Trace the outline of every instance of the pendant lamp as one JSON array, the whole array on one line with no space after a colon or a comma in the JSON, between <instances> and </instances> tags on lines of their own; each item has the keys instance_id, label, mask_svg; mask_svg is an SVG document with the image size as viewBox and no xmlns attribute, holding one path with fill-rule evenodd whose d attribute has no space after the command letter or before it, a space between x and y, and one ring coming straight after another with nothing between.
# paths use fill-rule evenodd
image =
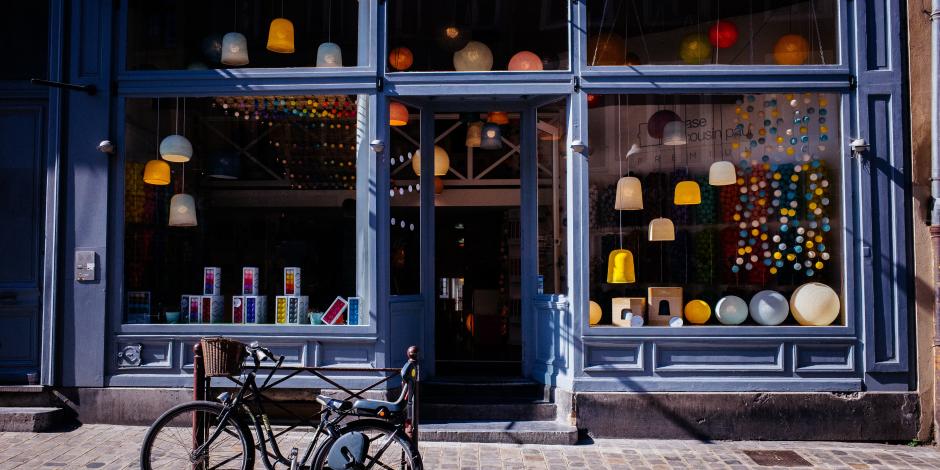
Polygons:
<instances>
[{"instance_id":1,"label":"pendant lamp","mask_svg":"<svg viewBox=\"0 0 940 470\"><path fill-rule=\"evenodd\" d=\"M389 112L390 126L395 126L395 127L407 125L409 120L409 112L406 106L399 102L391 101L389 107Z\"/></svg>"},{"instance_id":2,"label":"pendant lamp","mask_svg":"<svg viewBox=\"0 0 940 470\"><path fill-rule=\"evenodd\" d=\"M318 46L316 67L325 68L342 67L342 52L340 46L335 43L329 42L325 42Z\"/></svg>"},{"instance_id":3,"label":"pendant lamp","mask_svg":"<svg viewBox=\"0 0 940 470\"><path fill-rule=\"evenodd\" d=\"M489 47L478 41L469 41L466 46L454 53L453 58L453 64L456 71L488 71L492 69L493 61L493 54Z\"/></svg>"},{"instance_id":4,"label":"pendant lamp","mask_svg":"<svg viewBox=\"0 0 940 470\"><path fill-rule=\"evenodd\" d=\"M161 157L166 161L178 163L184 163L189 161L193 154L193 149L189 140L181 135L171 135L164 138L161 142L159 150Z\"/></svg>"},{"instance_id":5,"label":"pendant lamp","mask_svg":"<svg viewBox=\"0 0 940 470\"><path fill-rule=\"evenodd\" d=\"M631 157L631 156L639 153L643 151L637 143L633 143L626 155L627 158Z\"/></svg>"},{"instance_id":6,"label":"pendant lamp","mask_svg":"<svg viewBox=\"0 0 940 470\"><path fill-rule=\"evenodd\" d=\"M685 130L685 126L683 121L671 121L665 125L663 132L663 145L675 146L687 144Z\"/></svg>"},{"instance_id":7,"label":"pendant lamp","mask_svg":"<svg viewBox=\"0 0 940 470\"><path fill-rule=\"evenodd\" d=\"M736 169L733 163L726 161L717 161L712 164L709 169L709 177L708 181L711 186L724 186L734 184L736 183Z\"/></svg>"},{"instance_id":8,"label":"pendant lamp","mask_svg":"<svg viewBox=\"0 0 940 470\"><path fill-rule=\"evenodd\" d=\"M410 68L413 63L413 54L411 50L406 47L396 47L390 51L389 58L389 65L394 69L398 71L404 71Z\"/></svg>"},{"instance_id":9,"label":"pendant lamp","mask_svg":"<svg viewBox=\"0 0 940 470\"><path fill-rule=\"evenodd\" d=\"M294 35L294 27L291 21L284 18L275 18L271 23L269 29L269 35L267 45L267 49L273 52L280 53L291 53L295 52Z\"/></svg>"},{"instance_id":10,"label":"pendant lamp","mask_svg":"<svg viewBox=\"0 0 940 470\"><path fill-rule=\"evenodd\" d=\"M488 113L487 118L487 122L499 125L504 125L509 124L509 120L507 112L497 111L493 112Z\"/></svg>"},{"instance_id":11,"label":"pendant lamp","mask_svg":"<svg viewBox=\"0 0 940 470\"><path fill-rule=\"evenodd\" d=\"M447 174L449 169L449 156L445 150L441 147L436 145L434 147L434 176L442 176ZM417 176L421 176L421 153L419 149L414 155L412 159L412 168Z\"/></svg>"},{"instance_id":12,"label":"pendant lamp","mask_svg":"<svg viewBox=\"0 0 940 470\"><path fill-rule=\"evenodd\" d=\"M510 60L508 66L508 70L513 71L539 71L543 70L543 64L541 58L533 52L526 51L522 51L515 54Z\"/></svg>"},{"instance_id":13,"label":"pendant lamp","mask_svg":"<svg viewBox=\"0 0 940 470\"><path fill-rule=\"evenodd\" d=\"M482 136L480 148L490 150L496 150L502 147L501 131L498 125L493 123L488 123L482 127Z\"/></svg>"},{"instance_id":14,"label":"pendant lamp","mask_svg":"<svg viewBox=\"0 0 940 470\"><path fill-rule=\"evenodd\" d=\"M439 195L443 192L444 188L444 184L443 179L437 176L436 176L434 181L435 185L435 194Z\"/></svg>"},{"instance_id":15,"label":"pendant lamp","mask_svg":"<svg viewBox=\"0 0 940 470\"><path fill-rule=\"evenodd\" d=\"M197 226L196 210L194 200L191 195L183 193L173 195L170 202L170 209L168 225L178 227L188 227Z\"/></svg>"},{"instance_id":16,"label":"pendant lamp","mask_svg":"<svg viewBox=\"0 0 940 470\"><path fill-rule=\"evenodd\" d=\"M468 125L466 140L465 144L467 147L480 148L482 141L482 137L483 123L479 121L473 122Z\"/></svg>"},{"instance_id":17,"label":"pendant lamp","mask_svg":"<svg viewBox=\"0 0 940 470\"><path fill-rule=\"evenodd\" d=\"M469 32L462 29L453 24L448 24L440 29L438 36L438 44L440 48L451 52L455 52L460 50L467 46L470 41L470 37Z\"/></svg>"},{"instance_id":18,"label":"pendant lamp","mask_svg":"<svg viewBox=\"0 0 940 470\"><path fill-rule=\"evenodd\" d=\"M226 65L239 66L247 65L249 61L247 43L247 39L243 34L236 32L228 32L223 38L222 42L221 63Z\"/></svg>"},{"instance_id":19,"label":"pendant lamp","mask_svg":"<svg viewBox=\"0 0 940 470\"><path fill-rule=\"evenodd\" d=\"M626 176L619 179L616 187L615 210L643 210L642 185L638 178L631 176Z\"/></svg>"},{"instance_id":20,"label":"pendant lamp","mask_svg":"<svg viewBox=\"0 0 940 470\"><path fill-rule=\"evenodd\" d=\"M635 270L633 253L628 250L624 249L618 249L610 252L608 259L607 283L617 284L635 283Z\"/></svg>"},{"instance_id":21,"label":"pendant lamp","mask_svg":"<svg viewBox=\"0 0 940 470\"><path fill-rule=\"evenodd\" d=\"M170 169L169 164L160 159L155 159L147 162L144 170L143 181L148 184L164 186L169 184L171 180Z\"/></svg>"},{"instance_id":22,"label":"pendant lamp","mask_svg":"<svg viewBox=\"0 0 940 470\"><path fill-rule=\"evenodd\" d=\"M673 222L669 219L660 217L652 220L649 225L649 241L675 241L675 230Z\"/></svg>"},{"instance_id":23,"label":"pendant lamp","mask_svg":"<svg viewBox=\"0 0 940 470\"><path fill-rule=\"evenodd\" d=\"M700 188L697 182L689 180L685 181L681 181L676 185L674 195L674 205L695 205L701 203L701 193Z\"/></svg>"}]
</instances>

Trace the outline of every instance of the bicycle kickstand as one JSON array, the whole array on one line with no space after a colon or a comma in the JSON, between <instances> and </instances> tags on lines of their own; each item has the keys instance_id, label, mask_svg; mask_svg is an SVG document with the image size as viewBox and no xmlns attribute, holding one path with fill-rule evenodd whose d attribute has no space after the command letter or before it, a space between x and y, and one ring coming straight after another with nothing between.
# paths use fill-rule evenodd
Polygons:
<instances>
[{"instance_id":1,"label":"bicycle kickstand","mask_svg":"<svg viewBox=\"0 0 940 470\"><path fill-rule=\"evenodd\" d=\"M292 448L290 454L289 453L290 470L299 470L299 466L300 464L298 460L298 448Z\"/></svg>"}]
</instances>

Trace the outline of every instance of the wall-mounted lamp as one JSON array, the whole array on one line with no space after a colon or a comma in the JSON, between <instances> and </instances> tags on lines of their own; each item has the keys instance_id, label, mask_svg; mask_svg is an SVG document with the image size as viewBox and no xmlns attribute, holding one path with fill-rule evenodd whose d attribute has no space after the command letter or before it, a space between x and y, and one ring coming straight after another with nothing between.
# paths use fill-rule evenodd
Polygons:
<instances>
[{"instance_id":1,"label":"wall-mounted lamp","mask_svg":"<svg viewBox=\"0 0 940 470\"><path fill-rule=\"evenodd\" d=\"M580 140L574 140L571 144L571 150L576 153L585 154L586 148L587 150L587 145Z\"/></svg>"},{"instance_id":2,"label":"wall-mounted lamp","mask_svg":"<svg viewBox=\"0 0 940 470\"><path fill-rule=\"evenodd\" d=\"M106 139L101 141L97 146L97 151L108 154L114 154L114 146L111 141Z\"/></svg>"},{"instance_id":3,"label":"wall-mounted lamp","mask_svg":"<svg viewBox=\"0 0 940 470\"><path fill-rule=\"evenodd\" d=\"M853 157L859 157L863 153L869 150L870 146L864 138L856 138L850 143L850 147L853 155Z\"/></svg>"},{"instance_id":4,"label":"wall-mounted lamp","mask_svg":"<svg viewBox=\"0 0 940 470\"><path fill-rule=\"evenodd\" d=\"M385 148L385 143L381 140L376 139L376 140L371 141L370 146L374 152L379 153L383 152Z\"/></svg>"}]
</instances>

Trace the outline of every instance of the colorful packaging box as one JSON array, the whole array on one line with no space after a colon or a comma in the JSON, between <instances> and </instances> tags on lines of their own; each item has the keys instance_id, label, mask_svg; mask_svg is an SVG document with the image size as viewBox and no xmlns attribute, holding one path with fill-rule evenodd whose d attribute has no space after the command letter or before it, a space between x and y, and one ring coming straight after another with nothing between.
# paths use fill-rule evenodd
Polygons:
<instances>
[{"instance_id":1,"label":"colorful packaging box","mask_svg":"<svg viewBox=\"0 0 940 470\"><path fill-rule=\"evenodd\" d=\"M344 313L348 306L348 302L338 295L324 314L322 318L323 323L333 325L344 324Z\"/></svg>"},{"instance_id":2,"label":"colorful packaging box","mask_svg":"<svg viewBox=\"0 0 940 470\"><path fill-rule=\"evenodd\" d=\"M307 321L306 317L309 300L307 296L276 296L276 324L292 325L306 323Z\"/></svg>"},{"instance_id":3,"label":"colorful packaging box","mask_svg":"<svg viewBox=\"0 0 940 470\"><path fill-rule=\"evenodd\" d=\"M190 295L186 296L183 296L188 298L189 303L188 314L189 323L202 323L202 295Z\"/></svg>"},{"instance_id":4,"label":"colorful packaging box","mask_svg":"<svg viewBox=\"0 0 940 470\"><path fill-rule=\"evenodd\" d=\"M204 285L203 295L221 295L221 268L217 267L204 267L204 279L203 283Z\"/></svg>"},{"instance_id":5,"label":"colorful packaging box","mask_svg":"<svg viewBox=\"0 0 940 470\"><path fill-rule=\"evenodd\" d=\"M259 273L259 268L255 267L243 267L242 274L242 295L249 295L256 296L258 295Z\"/></svg>"},{"instance_id":6,"label":"colorful packaging box","mask_svg":"<svg viewBox=\"0 0 940 470\"><path fill-rule=\"evenodd\" d=\"M300 295L301 287L301 268L297 267L285 267L284 270L283 284L284 288L283 292L285 296L289 296Z\"/></svg>"},{"instance_id":7,"label":"colorful packaging box","mask_svg":"<svg viewBox=\"0 0 940 470\"><path fill-rule=\"evenodd\" d=\"M237 324L244 323L244 296L232 296L232 323Z\"/></svg>"},{"instance_id":8,"label":"colorful packaging box","mask_svg":"<svg viewBox=\"0 0 940 470\"><path fill-rule=\"evenodd\" d=\"M203 295L201 298L201 323L228 323L224 310L224 298L220 295Z\"/></svg>"},{"instance_id":9,"label":"colorful packaging box","mask_svg":"<svg viewBox=\"0 0 940 470\"><path fill-rule=\"evenodd\" d=\"M267 296L243 296L243 313L244 311L243 320L244 324L261 324L268 323L267 317L266 300Z\"/></svg>"},{"instance_id":10,"label":"colorful packaging box","mask_svg":"<svg viewBox=\"0 0 940 470\"><path fill-rule=\"evenodd\" d=\"M347 310L347 324L352 325L360 325L361 318L360 315L360 297L351 297L347 299L348 303Z\"/></svg>"}]
</instances>

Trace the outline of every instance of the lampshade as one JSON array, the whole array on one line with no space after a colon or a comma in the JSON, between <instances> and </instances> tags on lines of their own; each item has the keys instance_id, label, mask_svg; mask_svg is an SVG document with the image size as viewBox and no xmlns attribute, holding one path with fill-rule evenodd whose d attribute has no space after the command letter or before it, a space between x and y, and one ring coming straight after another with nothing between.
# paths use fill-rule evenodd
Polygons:
<instances>
[{"instance_id":1,"label":"lampshade","mask_svg":"<svg viewBox=\"0 0 940 470\"><path fill-rule=\"evenodd\" d=\"M409 118L409 112L406 106L399 102L391 101L389 107L389 122L390 126L404 126L408 124Z\"/></svg>"},{"instance_id":2,"label":"lampshade","mask_svg":"<svg viewBox=\"0 0 940 470\"><path fill-rule=\"evenodd\" d=\"M787 300L783 295L778 292L770 290L763 290L754 295L750 302L750 315L759 325L772 326L778 325L786 319L789 313L789 305Z\"/></svg>"},{"instance_id":3,"label":"lampshade","mask_svg":"<svg viewBox=\"0 0 940 470\"><path fill-rule=\"evenodd\" d=\"M441 49L452 52L458 51L464 48L470 41L469 31L460 28L453 24L449 24L442 27L437 37L438 39L438 44Z\"/></svg>"},{"instance_id":4,"label":"lampshade","mask_svg":"<svg viewBox=\"0 0 940 470\"><path fill-rule=\"evenodd\" d=\"M800 325L817 326L827 326L833 323L838 317L841 309L839 296L832 288L824 284L816 282L812 282L800 286L793 293L790 299L790 308L794 317Z\"/></svg>"},{"instance_id":5,"label":"lampshade","mask_svg":"<svg viewBox=\"0 0 940 470\"><path fill-rule=\"evenodd\" d=\"M280 53L291 53L295 52L294 35L294 27L291 21L284 18L275 18L271 23L269 29L269 35L267 45L267 49L273 52Z\"/></svg>"},{"instance_id":6,"label":"lampshade","mask_svg":"<svg viewBox=\"0 0 940 470\"><path fill-rule=\"evenodd\" d=\"M629 250L623 249L618 249L610 252L608 260L607 283L618 284L635 283L635 270L633 254Z\"/></svg>"},{"instance_id":7,"label":"lampshade","mask_svg":"<svg viewBox=\"0 0 940 470\"><path fill-rule=\"evenodd\" d=\"M626 176L619 179L616 187L615 210L643 210L642 186L639 179L632 176Z\"/></svg>"},{"instance_id":8,"label":"lampshade","mask_svg":"<svg viewBox=\"0 0 940 470\"><path fill-rule=\"evenodd\" d=\"M719 20L708 29L709 41L712 46L719 48L728 48L732 46L737 42L739 35L737 27L733 22Z\"/></svg>"},{"instance_id":9,"label":"lampshade","mask_svg":"<svg viewBox=\"0 0 940 470\"><path fill-rule=\"evenodd\" d=\"M649 241L675 241L675 230L673 222L669 219L660 217L652 220L649 225Z\"/></svg>"},{"instance_id":10,"label":"lampshade","mask_svg":"<svg viewBox=\"0 0 940 470\"><path fill-rule=\"evenodd\" d=\"M192 158L193 150L191 143L188 139L180 135L169 135L162 140L159 149L159 153L164 160L177 163L183 163L187 162Z\"/></svg>"},{"instance_id":11,"label":"lampshade","mask_svg":"<svg viewBox=\"0 0 940 470\"><path fill-rule=\"evenodd\" d=\"M173 195L170 202L169 226L186 227L196 226L197 223L195 203L193 197L188 194L181 193Z\"/></svg>"},{"instance_id":12,"label":"lampshade","mask_svg":"<svg viewBox=\"0 0 940 470\"><path fill-rule=\"evenodd\" d=\"M466 146L469 147L480 148L482 140L482 136L483 122L477 121L478 122L473 122L468 125L466 140Z\"/></svg>"},{"instance_id":13,"label":"lampshade","mask_svg":"<svg viewBox=\"0 0 940 470\"><path fill-rule=\"evenodd\" d=\"M169 164L160 159L155 159L147 162L144 169L143 180L145 183L153 185L168 185L171 180L171 172Z\"/></svg>"},{"instance_id":14,"label":"lampshade","mask_svg":"<svg viewBox=\"0 0 940 470\"><path fill-rule=\"evenodd\" d=\"M685 305L684 312L684 317L692 324L705 324L711 316L711 309L708 303L702 300L692 300Z\"/></svg>"},{"instance_id":15,"label":"lampshade","mask_svg":"<svg viewBox=\"0 0 940 470\"><path fill-rule=\"evenodd\" d=\"M679 53L680 59L687 64L696 65L703 64L711 60L712 55L712 47L707 38L704 34L696 33L691 33L684 36L680 44Z\"/></svg>"},{"instance_id":16,"label":"lampshade","mask_svg":"<svg viewBox=\"0 0 940 470\"><path fill-rule=\"evenodd\" d=\"M442 193L444 189L444 183L442 178L436 176L434 180L435 186L435 194L439 194L438 195Z\"/></svg>"},{"instance_id":17,"label":"lampshade","mask_svg":"<svg viewBox=\"0 0 940 470\"><path fill-rule=\"evenodd\" d=\"M663 145L677 146L678 145L685 145L686 143L685 125L683 121L671 121L665 125L663 132Z\"/></svg>"},{"instance_id":18,"label":"lampshade","mask_svg":"<svg viewBox=\"0 0 940 470\"><path fill-rule=\"evenodd\" d=\"M480 148L490 150L500 149L502 146L502 142L501 131L498 125L491 123L486 123L482 129L482 136Z\"/></svg>"},{"instance_id":19,"label":"lampshade","mask_svg":"<svg viewBox=\"0 0 940 470\"><path fill-rule=\"evenodd\" d=\"M404 71L410 68L413 63L413 54L411 50L406 47L396 47L390 51L389 58L389 65L394 69L398 71Z\"/></svg>"},{"instance_id":20,"label":"lampshade","mask_svg":"<svg viewBox=\"0 0 940 470\"><path fill-rule=\"evenodd\" d=\"M342 67L342 53L339 45L331 42L321 43L318 48L316 66L324 68L337 67Z\"/></svg>"},{"instance_id":21,"label":"lampshade","mask_svg":"<svg viewBox=\"0 0 940 470\"><path fill-rule=\"evenodd\" d=\"M626 157L631 157L631 156L642 152L642 150L640 147L637 143L633 143L628 151L626 155Z\"/></svg>"},{"instance_id":22,"label":"lampshade","mask_svg":"<svg viewBox=\"0 0 940 470\"><path fill-rule=\"evenodd\" d=\"M737 325L742 323L748 318L748 306L746 302L739 297L732 295L721 298L716 305L715 314L720 323L727 325Z\"/></svg>"},{"instance_id":23,"label":"lampshade","mask_svg":"<svg viewBox=\"0 0 940 470\"><path fill-rule=\"evenodd\" d=\"M778 39L774 47L773 56L777 65L803 65L809 56L809 43L803 36L796 34L786 34Z\"/></svg>"},{"instance_id":24,"label":"lampshade","mask_svg":"<svg viewBox=\"0 0 940 470\"><path fill-rule=\"evenodd\" d=\"M221 63L227 65L240 66L249 64L247 43L247 39L243 34L236 32L231 32L224 35L222 40Z\"/></svg>"},{"instance_id":25,"label":"lampshade","mask_svg":"<svg viewBox=\"0 0 940 470\"><path fill-rule=\"evenodd\" d=\"M487 114L487 122L499 125L505 125L509 123L508 113L499 111L494 111Z\"/></svg>"},{"instance_id":26,"label":"lampshade","mask_svg":"<svg viewBox=\"0 0 940 470\"><path fill-rule=\"evenodd\" d=\"M736 169L733 163L726 161L716 161L710 167L708 181L711 186L722 186L734 184L736 183Z\"/></svg>"},{"instance_id":27,"label":"lampshade","mask_svg":"<svg viewBox=\"0 0 940 470\"><path fill-rule=\"evenodd\" d=\"M238 178L240 174L240 159L238 153L215 153L210 155L208 165L208 176L213 178L233 180Z\"/></svg>"},{"instance_id":28,"label":"lampshade","mask_svg":"<svg viewBox=\"0 0 940 470\"><path fill-rule=\"evenodd\" d=\"M441 176L446 175L449 169L449 156L445 150L441 147L436 145L434 147L434 176ZM417 176L421 176L421 153L419 149L414 155L412 159L412 167Z\"/></svg>"},{"instance_id":29,"label":"lampshade","mask_svg":"<svg viewBox=\"0 0 940 470\"><path fill-rule=\"evenodd\" d=\"M674 200L674 204L679 205L695 205L701 203L701 192L698 183L694 181L681 181L675 186Z\"/></svg>"},{"instance_id":30,"label":"lampshade","mask_svg":"<svg viewBox=\"0 0 940 470\"><path fill-rule=\"evenodd\" d=\"M602 315L602 310L599 304L594 301L589 301L589 321L591 325L595 325L599 323L601 319Z\"/></svg>"},{"instance_id":31,"label":"lampshade","mask_svg":"<svg viewBox=\"0 0 940 470\"><path fill-rule=\"evenodd\" d=\"M681 119L675 112L668 110L659 110L649 117L647 124L647 131L650 136L655 139L663 139L665 127L669 122L676 121L681 121Z\"/></svg>"},{"instance_id":32,"label":"lampshade","mask_svg":"<svg viewBox=\"0 0 940 470\"><path fill-rule=\"evenodd\" d=\"M508 66L508 70L513 71L538 71L543 70L543 66L541 58L533 52L526 51L522 51L515 54L510 60Z\"/></svg>"},{"instance_id":33,"label":"lampshade","mask_svg":"<svg viewBox=\"0 0 940 470\"><path fill-rule=\"evenodd\" d=\"M493 63L493 56L490 48L481 42L477 41L469 41L465 47L454 53L453 58L454 67L456 71L487 71L491 70Z\"/></svg>"}]
</instances>

